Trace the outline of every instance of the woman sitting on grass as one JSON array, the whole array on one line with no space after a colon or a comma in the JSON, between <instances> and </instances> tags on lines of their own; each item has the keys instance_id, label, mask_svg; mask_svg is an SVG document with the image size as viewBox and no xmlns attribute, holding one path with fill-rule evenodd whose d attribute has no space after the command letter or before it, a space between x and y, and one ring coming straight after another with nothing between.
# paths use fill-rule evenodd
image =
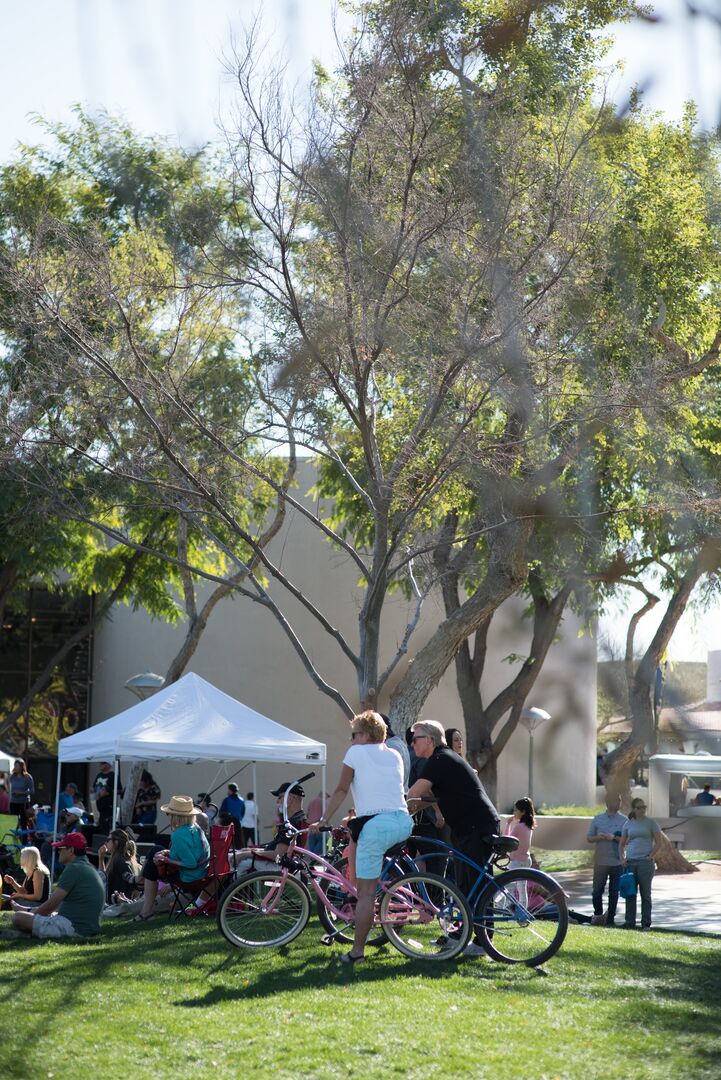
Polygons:
<instances>
[{"instance_id":1,"label":"woman sitting on grass","mask_svg":"<svg viewBox=\"0 0 721 1080\"><path fill-rule=\"evenodd\" d=\"M137 880L141 869L137 859L135 843L123 829L118 828L112 831L106 842L98 849L98 867L101 874L105 876L106 884L106 899L108 903L121 902L123 898L131 899L133 894L138 888Z\"/></svg>"},{"instance_id":2,"label":"woman sitting on grass","mask_svg":"<svg viewBox=\"0 0 721 1080\"><path fill-rule=\"evenodd\" d=\"M4 876L4 882L14 891L10 893L9 899L19 901L25 904L42 904L48 899L49 894L50 874L49 870L42 860L38 848L34 846L28 846L21 849L20 864L25 876L21 886L9 873Z\"/></svg>"},{"instance_id":3,"label":"woman sitting on grass","mask_svg":"<svg viewBox=\"0 0 721 1080\"><path fill-rule=\"evenodd\" d=\"M209 843L204 833L195 822L196 811L191 796L173 796L168 804L160 808L169 815L171 835L169 851L158 845L146 859L141 872L143 887L143 908L134 921L145 921L152 916L159 882L164 877L177 876L183 884L201 880L207 876L210 858Z\"/></svg>"}]
</instances>

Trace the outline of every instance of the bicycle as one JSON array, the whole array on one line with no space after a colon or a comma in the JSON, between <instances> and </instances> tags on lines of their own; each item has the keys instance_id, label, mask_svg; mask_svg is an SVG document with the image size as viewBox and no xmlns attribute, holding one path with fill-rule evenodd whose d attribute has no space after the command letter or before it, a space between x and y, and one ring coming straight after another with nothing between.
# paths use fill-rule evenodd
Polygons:
<instances>
[{"instance_id":1,"label":"bicycle","mask_svg":"<svg viewBox=\"0 0 721 1080\"><path fill-rule=\"evenodd\" d=\"M460 862L476 874L474 884L465 896L472 912L475 934L490 957L497 961L510 964L520 963L533 967L544 963L557 953L566 937L568 926L568 910L565 893L559 883L547 873L531 868L504 870L494 877L493 868L502 868L503 862L518 846L517 838L492 835L484 838L492 849L490 857L483 866L442 842L425 837L408 838L418 850L425 866L436 864L439 874L448 874ZM403 866L415 865L415 858L407 851Z\"/></svg>"},{"instance_id":2,"label":"bicycle","mask_svg":"<svg viewBox=\"0 0 721 1080\"><path fill-rule=\"evenodd\" d=\"M356 887L327 859L297 845L298 831L287 820L287 796L292 787L312 777L312 773L289 785L284 802L283 816L289 836L288 851L277 859L277 869L251 871L230 885L218 900L217 920L220 931L231 945L248 948L279 947L288 944L302 933L309 921L314 892L321 921L332 939L339 938L338 926L349 927L354 921L353 903L357 896ZM405 873L391 850L377 894L376 934L387 940L402 954L413 959L446 960L453 958L464 949L472 933L471 911L459 888L449 879L416 870Z\"/></svg>"}]
</instances>

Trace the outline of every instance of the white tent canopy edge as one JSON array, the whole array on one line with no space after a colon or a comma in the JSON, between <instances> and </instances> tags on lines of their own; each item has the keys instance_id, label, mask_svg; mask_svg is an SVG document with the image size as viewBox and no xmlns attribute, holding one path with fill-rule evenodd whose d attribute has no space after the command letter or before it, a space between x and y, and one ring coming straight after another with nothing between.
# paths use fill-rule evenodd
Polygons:
<instances>
[{"instance_id":1,"label":"white tent canopy edge","mask_svg":"<svg viewBox=\"0 0 721 1080\"><path fill-rule=\"evenodd\" d=\"M256 788L255 765L258 761L306 766L298 771L304 773L312 762L322 768L322 792L326 787L326 746L277 723L231 697L192 672L151 697L100 723L61 740L58 746L58 765L55 831L57 835L57 809L60 790L61 767L64 762L108 761L114 763L115 781L112 822L117 821L117 786L119 761L152 761L171 760L187 763L199 761L234 762L252 762Z\"/></svg>"}]
</instances>

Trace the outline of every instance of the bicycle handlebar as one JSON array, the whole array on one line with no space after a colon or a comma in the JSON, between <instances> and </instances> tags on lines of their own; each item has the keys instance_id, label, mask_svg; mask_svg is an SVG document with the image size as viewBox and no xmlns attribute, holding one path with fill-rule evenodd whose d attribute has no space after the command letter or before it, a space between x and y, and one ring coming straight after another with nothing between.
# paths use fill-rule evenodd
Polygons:
<instances>
[{"instance_id":1,"label":"bicycle handlebar","mask_svg":"<svg viewBox=\"0 0 721 1080\"><path fill-rule=\"evenodd\" d=\"M284 824L291 827L287 814L287 803L289 795L295 787L316 776L314 770L291 782L286 789L284 796L282 813Z\"/></svg>"}]
</instances>

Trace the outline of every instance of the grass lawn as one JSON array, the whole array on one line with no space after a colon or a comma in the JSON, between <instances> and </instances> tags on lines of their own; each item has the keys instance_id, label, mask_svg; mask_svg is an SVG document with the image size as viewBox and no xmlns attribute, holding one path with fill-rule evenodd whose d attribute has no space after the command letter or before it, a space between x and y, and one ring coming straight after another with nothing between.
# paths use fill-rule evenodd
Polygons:
<instances>
[{"instance_id":1,"label":"grass lawn","mask_svg":"<svg viewBox=\"0 0 721 1080\"><path fill-rule=\"evenodd\" d=\"M317 920L287 950L256 954L230 950L210 920L175 926L160 918L144 926L107 923L101 939L89 944L0 942L0 1077L84 1080L100 1076L256 1078L431 1077L609 1080L718 1077L721 985L721 938L574 927L545 973L470 959L422 968L388 948L374 953L365 965L348 970L332 960L337 951L322 947Z\"/></svg>"},{"instance_id":2,"label":"grass lawn","mask_svg":"<svg viewBox=\"0 0 721 1080\"><path fill-rule=\"evenodd\" d=\"M533 853L538 860L542 869L549 873L585 869L593 866L593 850L560 850L544 849L533 847ZM681 854L689 861L695 863L721 859L721 853L716 851L694 850L681 849Z\"/></svg>"}]
</instances>

